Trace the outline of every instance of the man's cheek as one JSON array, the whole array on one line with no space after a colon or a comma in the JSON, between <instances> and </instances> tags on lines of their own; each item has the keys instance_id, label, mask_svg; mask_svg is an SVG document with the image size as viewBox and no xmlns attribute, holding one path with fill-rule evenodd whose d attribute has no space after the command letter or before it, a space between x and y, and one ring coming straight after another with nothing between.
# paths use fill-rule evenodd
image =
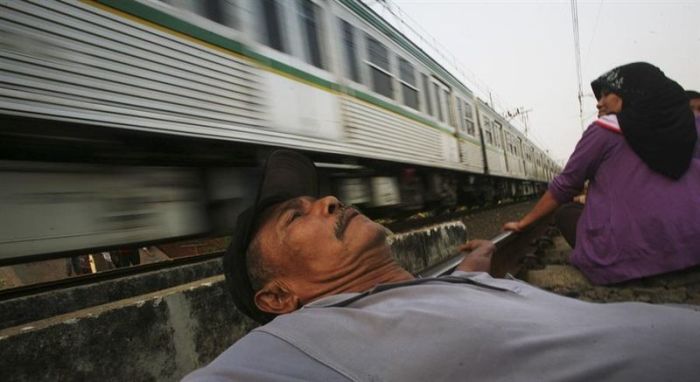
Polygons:
<instances>
[{"instance_id":1,"label":"man's cheek","mask_svg":"<svg viewBox=\"0 0 700 382\"><path fill-rule=\"evenodd\" d=\"M336 244L335 240L329 232L322 227L316 226L306 226L301 228L291 230L288 239L288 243L299 252L305 253L314 256L320 252L324 252L330 250Z\"/></svg>"}]
</instances>

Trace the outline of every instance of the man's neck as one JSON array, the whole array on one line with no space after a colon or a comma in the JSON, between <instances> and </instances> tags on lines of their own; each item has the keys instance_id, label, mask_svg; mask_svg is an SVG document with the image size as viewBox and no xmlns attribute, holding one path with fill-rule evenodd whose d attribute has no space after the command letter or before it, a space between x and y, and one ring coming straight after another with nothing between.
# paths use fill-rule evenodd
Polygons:
<instances>
[{"instance_id":1,"label":"man's neck","mask_svg":"<svg viewBox=\"0 0 700 382\"><path fill-rule=\"evenodd\" d=\"M412 274L402 267L394 260L389 251L383 254L369 253L363 257L363 261L358 262L355 266L349 269L347 273L336 275L335 280L326 283L327 287L312 296L308 296L302 302L305 304L319 298L342 293L355 292L363 292L381 284L413 280L415 278Z\"/></svg>"},{"instance_id":2,"label":"man's neck","mask_svg":"<svg viewBox=\"0 0 700 382\"><path fill-rule=\"evenodd\" d=\"M345 292L363 292L381 284L412 280L416 278L409 272L403 268L391 258L390 261L375 266L371 269L367 269L365 273L344 286Z\"/></svg>"}]
</instances>

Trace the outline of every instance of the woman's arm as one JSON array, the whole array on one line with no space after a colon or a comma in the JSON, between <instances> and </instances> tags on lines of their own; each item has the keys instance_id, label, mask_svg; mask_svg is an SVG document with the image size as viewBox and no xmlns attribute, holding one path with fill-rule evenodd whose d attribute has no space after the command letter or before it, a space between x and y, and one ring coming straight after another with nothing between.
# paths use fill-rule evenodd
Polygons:
<instances>
[{"instance_id":1,"label":"woman's arm","mask_svg":"<svg viewBox=\"0 0 700 382\"><path fill-rule=\"evenodd\" d=\"M560 205L571 201L583 188L586 180L592 178L609 151L616 145L622 143L623 138L618 134L597 126L594 124L588 128L575 148L573 153L562 172L551 181L546 192L531 211L518 221L505 223L503 227L504 230L519 231L523 230L534 222L552 212Z\"/></svg>"},{"instance_id":2,"label":"woman's arm","mask_svg":"<svg viewBox=\"0 0 700 382\"><path fill-rule=\"evenodd\" d=\"M531 211L526 214L521 220L505 223L502 230L509 230L519 232L525 229L534 222L554 211L559 206L558 202L550 191L546 191Z\"/></svg>"}]
</instances>

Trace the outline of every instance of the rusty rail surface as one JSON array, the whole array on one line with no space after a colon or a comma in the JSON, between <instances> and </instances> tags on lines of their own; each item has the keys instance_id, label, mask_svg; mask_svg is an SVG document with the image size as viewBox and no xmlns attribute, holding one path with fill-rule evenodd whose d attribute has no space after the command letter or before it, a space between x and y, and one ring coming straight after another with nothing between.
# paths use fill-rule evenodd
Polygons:
<instances>
[{"instance_id":1,"label":"rusty rail surface","mask_svg":"<svg viewBox=\"0 0 700 382\"><path fill-rule=\"evenodd\" d=\"M491 267L489 274L494 277L503 277L508 274L515 275L523 268L527 256L534 253L543 241L547 241L548 234L551 229L549 216L541 219L526 230L522 232L507 231L499 234L490 240L496 245L496 251L493 256L491 262ZM437 264L433 265L418 273L418 277L438 277L452 272L460 263L465 255L461 253L453 256Z\"/></svg>"}]
</instances>

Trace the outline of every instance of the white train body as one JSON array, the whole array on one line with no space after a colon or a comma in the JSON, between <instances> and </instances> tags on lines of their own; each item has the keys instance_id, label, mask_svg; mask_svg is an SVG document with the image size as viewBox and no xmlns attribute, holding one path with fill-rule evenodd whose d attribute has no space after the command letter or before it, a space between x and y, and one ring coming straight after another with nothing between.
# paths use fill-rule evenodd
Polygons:
<instances>
[{"instance_id":1,"label":"white train body","mask_svg":"<svg viewBox=\"0 0 700 382\"><path fill-rule=\"evenodd\" d=\"M532 194L558 170L544 153L448 72L358 0L211 0L114 0L82 1L0 0L0 113L6 121L26 120L22 126L52 122L91 128L99 135L104 131L121 130L233 142L250 146L285 147L323 155L432 169L455 179L472 176L508 181L514 195ZM395 173L341 178L336 187L353 200L371 200L376 207L400 203L401 186ZM18 248L8 246L15 232L0 226L0 258L14 256ZM441 194L453 184L429 181L425 194ZM192 233L206 224L193 229L177 229L170 236ZM33 237L46 237L51 230L38 228ZM91 246L114 246L118 241L98 241ZM161 239L169 236L160 232L145 239ZM187 202L182 214L194 214ZM45 252L49 246L21 254ZM475 184L472 178L464 184Z\"/></svg>"}]
</instances>

